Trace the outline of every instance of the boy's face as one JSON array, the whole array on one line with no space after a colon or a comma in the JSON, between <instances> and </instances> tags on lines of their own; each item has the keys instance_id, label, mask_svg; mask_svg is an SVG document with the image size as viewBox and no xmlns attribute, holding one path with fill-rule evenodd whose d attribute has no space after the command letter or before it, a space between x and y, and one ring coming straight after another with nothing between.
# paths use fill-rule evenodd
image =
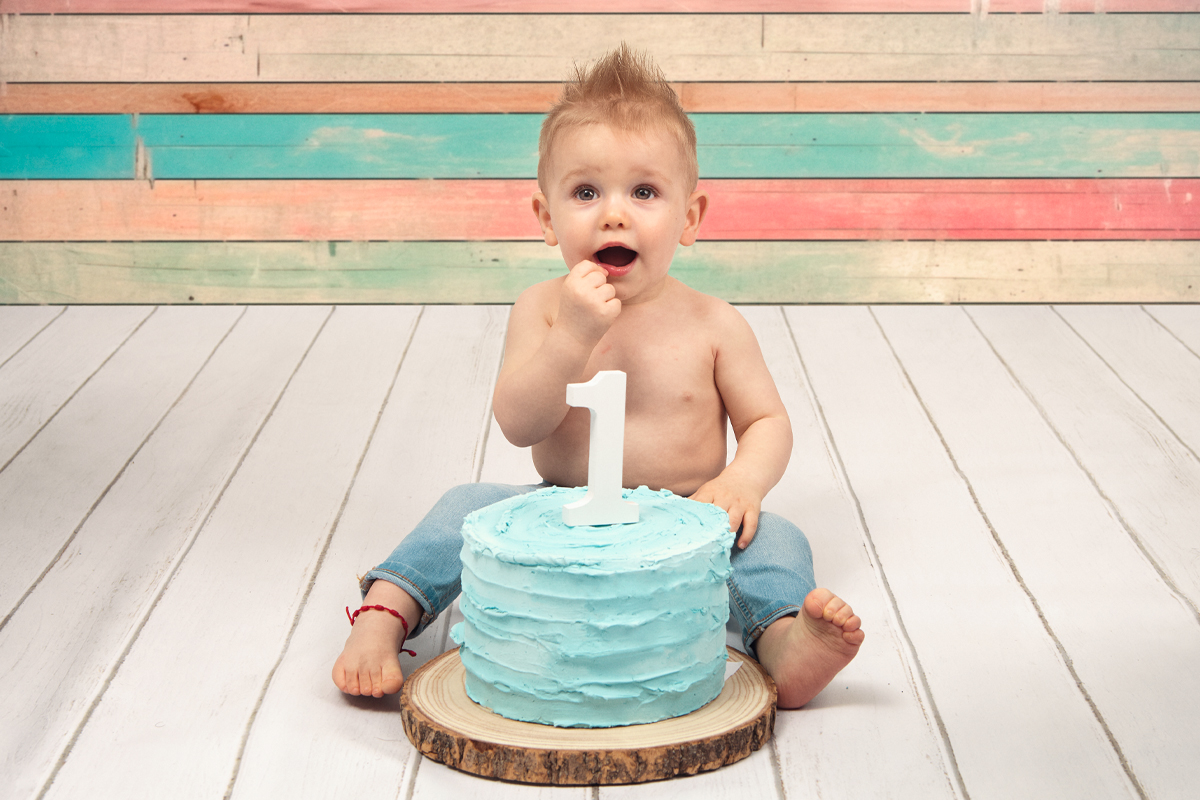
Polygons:
<instances>
[{"instance_id":1,"label":"boy's face","mask_svg":"<svg viewBox=\"0 0 1200 800\"><path fill-rule=\"evenodd\" d=\"M675 138L661 130L637 134L613 129L605 125L585 125L560 131L552 146L544 184L534 196L533 205L548 245L559 245L568 269L586 260L600 264L624 305L654 298L663 287L677 244L692 245L706 208L707 195L686 185L686 165Z\"/></svg>"}]
</instances>

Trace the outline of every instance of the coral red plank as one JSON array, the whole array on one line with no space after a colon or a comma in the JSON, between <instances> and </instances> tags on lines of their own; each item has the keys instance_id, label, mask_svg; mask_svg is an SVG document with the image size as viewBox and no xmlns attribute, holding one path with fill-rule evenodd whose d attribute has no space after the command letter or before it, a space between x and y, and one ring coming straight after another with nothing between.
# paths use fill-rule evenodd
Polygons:
<instances>
[{"instance_id":1,"label":"coral red plank","mask_svg":"<svg viewBox=\"0 0 1200 800\"><path fill-rule=\"evenodd\" d=\"M0 114L114 113L544 113L554 101L560 89L559 83L438 83L68 84L10 83L0 93ZM1008 83L673 83L688 112L1067 112L1072 111L1175 112L1200 111L1200 82L1106 83L1102 82Z\"/></svg>"},{"instance_id":2,"label":"coral red plank","mask_svg":"<svg viewBox=\"0 0 1200 800\"><path fill-rule=\"evenodd\" d=\"M813 13L970 13L972 0L611 0L605 3L573 3L562 0L6 0L0 3L0 13L108 14L135 13L459 13ZM1059 0L1059 11L1072 13L1155 12L1187 12L1200 10L1200 0ZM1043 0L991 0L988 7L991 13L1040 13L1049 4Z\"/></svg>"},{"instance_id":3,"label":"coral red plank","mask_svg":"<svg viewBox=\"0 0 1200 800\"><path fill-rule=\"evenodd\" d=\"M541 238L529 204L536 183L526 180L381 180L373 181L273 181L0 181L0 241L525 240ZM701 236L709 240L1102 239L1200 239L1200 179L1036 180L717 180L701 182L712 198Z\"/></svg>"}]
</instances>

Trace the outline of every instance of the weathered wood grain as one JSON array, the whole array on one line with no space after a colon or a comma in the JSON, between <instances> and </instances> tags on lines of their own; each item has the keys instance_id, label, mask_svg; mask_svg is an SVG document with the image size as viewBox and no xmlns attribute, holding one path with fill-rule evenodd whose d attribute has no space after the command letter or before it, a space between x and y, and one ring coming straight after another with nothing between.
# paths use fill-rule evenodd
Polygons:
<instances>
[{"instance_id":1,"label":"weathered wood grain","mask_svg":"<svg viewBox=\"0 0 1200 800\"><path fill-rule=\"evenodd\" d=\"M1184 796L1200 777L1200 767L1187 755L1200 749L1200 727L1190 723L1200 714L1200 683L1178 680L1200 656L1200 628L1194 615L1172 593L1111 514L1105 502L1028 398L1020 391L962 309L881 307L873 311L972 491L994 537L1050 631L1128 765L1128 769L1148 797ZM1135 306L1068 306L1059 310L1095 343L1099 329L1115 338L1125 333L1149 364L1162 365L1172 354L1171 343L1149 338L1153 321ZM1149 399L1165 413L1170 392L1159 392ZM1186 381L1165 386L1184 400ZM1051 342L1037 341L1039 347L1054 347Z\"/></svg>"},{"instance_id":2,"label":"weathered wood grain","mask_svg":"<svg viewBox=\"0 0 1200 800\"><path fill-rule=\"evenodd\" d=\"M1179 439L1194 453L1200 453L1200 358L1141 308L1130 306L1062 306L1054 309Z\"/></svg>"},{"instance_id":3,"label":"weathered wood grain","mask_svg":"<svg viewBox=\"0 0 1200 800\"><path fill-rule=\"evenodd\" d=\"M75 797L79 794L208 798L225 793L234 775L242 738L289 633L401 359L413 317L409 309L377 308L333 313L312 346L155 607L54 778L46 797ZM165 755L186 751L192 755L183 761ZM213 669L224 658L229 669Z\"/></svg>"},{"instance_id":4,"label":"weathered wood grain","mask_svg":"<svg viewBox=\"0 0 1200 800\"><path fill-rule=\"evenodd\" d=\"M529 285L563 274L566 268L558 251L539 242L424 242L186 243L135 242L129 243L0 243L0 255L8 274L7 285L0 286L0 303L265 303L294 302L511 303ZM1200 245L1192 241L1163 242L701 242L677 252L671 273L692 287L735 303L965 302L1133 302L1164 303L1200 300Z\"/></svg>"},{"instance_id":5,"label":"weathered wood grain","mask_svg":"<svg viewBox=\"0 0 1200 800\"><path fill-rule=\"evenodd\" d=\"M112 310L118 332L146 318L132 336L107 343L103 349L113 354L0 473L1 537L0 620L8 615L59 554L150 434L176 402L241 312L236 308L206 315L187 308L150 310L137 308ZM110 326L96 322L97 338L110 339ZM146 370L146 363L157 364L158 370ZM106 309L97 309L85 317L93 317ZM52 366L58 359L46 359Z\"/></svg>"},{"instance_id":6,"label":"weathered wood grain","mask_svg":"<svg viewBox=\"0 0 1200 800\"><path fill-rule=\"evenodd\" d=\"M0 371L0 470L4 467L70 399L114 354L150 313L147 309L90 308L86 309L71 309L40 335L5 359ZM38 330L20 326L31 338ZM4 317L10 317L10 309L4 309ZM24 337L13 345L25 344ZM45 309L57 315L59 310Z\"/></svg>"},{"instance_id":7,"label":"weathered wood grain","mask_svg":"<svg viewBox=\"0 0 1200 800\"><path fill-rule=\"evenodd\" d=\"M1193 353L1200 354L1200 306L1191 305L1163 305L1146 308L1147 312L1168 330Z\"/></svg>"},{"instance_id":8,"label":"weathered wood grain","mask_svg":"<svg viewBox=\"0 0 1200 800\"><path fill-rule=\"evenodd\" d=\"M775 743L785 797L878 798L889 787L903 786L908 796L934 799L955 797L953 771L911 642L899 624L885 584L875 565L833 442L827 436L784 317L779 307L764 306L739 309L751 324L791 419L793 434L792 458L780 483L766 496L763 508L787 517L804 531L813 550L818 585L829 587L850 603L862 620L868 639L853 662L826 689L800 711L780 711L776 725ZM856 769L863 752L872 753L870 770Z\"/></svg>"},{"instance_id":9,"label":"weathered wood grain","mask_svg":"<svg viewBox=\"0 0 1200 800\"><path fill-rule=\"evenodd\" d=\"M188 390L77 533L66 552L0 630L0 703L5 724L0 727L0 757L7 763L8 787L0 789L0 795L19 797L25 788L40 789L80 726L186 553L190 544L330 310L322 307L263 307L248 309ZM189 315L226 319L237 309L193 309ZM71 614L57 613L65 597L70 597ZM159 366L149 361L142 368L151 375Z\"/></svg>"},{"instance_id":10,"label":"weathered wood grain","mask_svg":"<svg viewBox=\"0 0 1200 800\"><path fill-rule=\"evenodd\" d=\"M1136 796L1117 756L1008 563L999 554L971 493L971 485L957 469L867 308L787 308L799 352L830 429L831 435L903 624L914 645L967 794L976 799L1035 795L1086 798ZM1032 731L1055 730L1052 737L1030 736Z\"/></svg>"},{"instance_id":11,"label":"weathered wood grain","mask_svg":"<svg viewBox=\"0 0 1200 800\"><path fill-rule=\"evenodd\" d=\"M1046 308L1003 309L985 306L968 311L1006 365L1092 480L1146 558L1196 614L1200 605L1200 562L1196 558L1195 531L1200 528L1200 509L1192 499L1200 494L1200 462L1061 318Z\"/></svg>"},{"instance_id":12,"label":"weathered wood grain","mask_svg":"<svg viewBox=\"0 0 1200 800\"><path fill-rule=\"evenodd\" d=\"M403 735L395 696L382 699L345 697L333 685L329 673L349 631L343 606L359 604L358 576L380 563L448 488L472 480L477 449L488 413L491 389L498 367L507 309L491 307L426 307L421 314L342 513L287 648L264 695L242 755L233 798L323 797L351 795L365 799L397 797L398 788L412 780L418 757ZM419 658L401 657L406 673L443 652L445 627L438 625L409 642ZM338 313L355 313L357 309L340 308Z\"/></svg>"},{"instance_id":13,"label":"weathered wood grain","mask_svg":"<svg viewBox=\"0 0 1200 800\"><path fill-rule=\"evenodd\" d=\"M438 83L50 83L7 83L0 91L0 114L299 113L546 113L560 93L561 83ZM785 82L677 82L672 85L687 112L1048 112L1091 111L1200 112L1200 82L1035 82L1007 83L951 82L936 83L872 82L801 83Z\"/></svg>"},{"instance_id":14,"label":"weathered wood grain","mask_svg":"<svg viewBox=\"0 0 1200 800\"><path fill-rule=\"evenodd\" d=\"M970 0L613 0L608 3L584 3L566 4L561 0L188 0L179 4L166 0L5 0L0 9L8 13L71 13L75 14L118 13L471 13L649 13L660 12L683 13L854 13L871 12L894 13L979 13ZM1057 5L1058 12L1175 12L1200 10L1198 0L1061 0ZM987 7L991 13L1035 13L1047 10L1046 0L992 0Z\"/></svg>"},{"instance_id":15,"label":"weathered wood grain","mask_svg":"<svg viewBox=\"0 0 1200 800\"><path fill-rule=\"evenodd\" d=\"M8 18L0 51L0 69L11 82L410 81L560 81L568 74L573 61L595 58L621 41L652 52L670 80L678 81L1137 80L1196 80L1200 70L1200 16L1185 14L991 14L980 19L968 14L638 14L356 15L16 15Z\"/></svg>"},{"instance_id":16,"label":"weathered wood grain","mask_svg":"<svg viewBox=\"0 0 1200 800\"><path fill-rule=\"evenodd\" d=\"M0 309L0 370L17 353L39 335L59 316L66 311L66 307L54 307L11 306Z\"/></svg>"},{"instance_id":17,"label":"weathered wood grain","mask_svg":"<svg viewBox=\"0 0 1200 800\"><path fill-rule=\"evenodd\" d=\"M15 178L224 178L532 178L537 176L537 139L542 117L536 114L149 114L135 118L118 115L8 116L0 120L12 161L0 163L0 177ZM1200 114L695 114L700 174L706 178L1179 178L1200 176ZM125 159L114 158L116 133L124 137ZM57 154L70 154L59 164Z\"/></svg>"},{"instance_id":18,"label":"weathered wood grain","mask_svg":"<svg viewBox=\"0 0 1200 800\"><path fill-rule=\"evenodd\" d=\"M473 181L411 180L331 181L0 181L0 196L12 196L6 207L0 207L0 241L387 240L542 240L542 234L529 204L537 182L481 179ZM700 235L710 240L1121 239L1200 239L1200 179L930 180L749 180L701 180L710 200Z\"/></svg>"}]
</instances>

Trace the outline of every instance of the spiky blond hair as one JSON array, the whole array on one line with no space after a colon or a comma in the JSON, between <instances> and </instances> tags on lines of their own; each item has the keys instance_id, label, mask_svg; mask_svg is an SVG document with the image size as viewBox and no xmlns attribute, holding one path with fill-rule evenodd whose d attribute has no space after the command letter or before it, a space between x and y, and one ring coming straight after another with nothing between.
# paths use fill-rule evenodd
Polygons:
<instances>
[{"instance_id":1,"label":"spiky blond hair","mask_svg":"<svg viewBox=\"0 0 1200 800\"><path fill-rule=\"evenodd\" d=\"M698 176L695 129L662 72L646 54L633 51L623 42L618 48L608 53L589 68L576 65L572 76L564 85L560 96L542 124L539 141L538 180L543 189L550 152L557 136L566 128L604 123L618 130L641 134L654 129L665 131L677 139L684 160L688 188L694 190Z\"/></svg>"}]
</instances>

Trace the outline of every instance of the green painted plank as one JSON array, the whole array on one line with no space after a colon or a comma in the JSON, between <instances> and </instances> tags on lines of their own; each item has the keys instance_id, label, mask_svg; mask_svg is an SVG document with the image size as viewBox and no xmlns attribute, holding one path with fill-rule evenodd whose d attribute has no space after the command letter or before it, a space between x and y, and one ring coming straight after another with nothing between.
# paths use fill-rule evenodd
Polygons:
<instances>
[{"instance_id":1,"label":"green painted plank","mask_svg":"<svg viewBox=\"0 0 1200 800\"><path fill-rule=\"evenodd\" d=\"M148 177L169 179L368 178L530 178L536 176L536 143L541 114L237 114L215 115L102 115L6 117L0 145L18 155L0 160L0 178L118 178L132 175L136 137L145 144ZM1200 175L1200 113L882 114L771 114L696 114L701 176L712 178L1194 177ZM41 145L41 126L54 136Z\"/></svg>"},{"instance_id":2,"label":"green painted plank","mask_svg":"<svg viewBox=\"0 0 1200 800\"><path fill-rule=\"evenodd\" d=\"M536 242L123 243L0 243L0 303L511 303L526 286L566 272L557 250ZM671 273L695 288L735 303L1061 302L1200 302L1200 242L1116 242L702 242L679 251Z\"/></svg>"},{"instance_id":3,"label":"green painted plank","mask_svg":"<svg viewBox=\"0 0 1200 800\"><path fill-rule=\"evenodd\" d=\"M17 178L134 178L136 147L133 116L128 115L0 115L0 177Z\"/></svg>"}]
</instances>

